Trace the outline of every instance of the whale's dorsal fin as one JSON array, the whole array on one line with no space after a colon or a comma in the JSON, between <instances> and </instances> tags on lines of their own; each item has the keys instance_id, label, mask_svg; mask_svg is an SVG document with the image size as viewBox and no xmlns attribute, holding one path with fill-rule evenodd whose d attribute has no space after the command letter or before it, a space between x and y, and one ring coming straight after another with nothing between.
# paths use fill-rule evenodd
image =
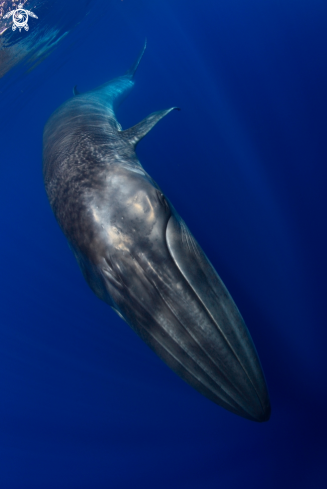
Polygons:
<instances>
[{"instance_id":1,"label":"whale's dorsal fin","mask_svg":"<svg viewBox=\"0 0 327 489\"><path fill-rule=\"evenodd\" d=\"M134 82L133 78L145 51L146 47L146 41L141 52L138 56L136 60L125 74L121 76L111 80L94 90L94 92L101 91L105 95L107 99L107 103L111 105L115 110L117 107L128 94L133 86L134 86Z\"/></svg>"},{"instance_id":2,"label":"whale's dorsal fin","mask_svg":"<svg viewBox=\"0 0 327 489\"><path fill-rule=\"evenodd\" d=\"M144 44L143 48L138 57L129 69L125 74L125 76L130 76L128 77L133 78L141 60L144 54L147 44L147 40L145 40L145 44Z\"/></svg>"},{"instance_id":3,"label":"whale's dorsal fin","mask_svg":"<svg viewBox=\"0 0 327 489\"><path fill-rule=\"evenodd\" d=\"M73 93L75 97L76 95L80 94L80 93L77 88L77 85L75 85L73 89Z\"/></svg>"},{"instance_id":4,"label":"whale's dorsal fin","mask_svg":"<svg viewBox=\"0 0 327 489\"><path fill-rule=\"evenodd\" d=\"M165 110L155 112L151 114L134 126L128 129L121 132L121 136L128 140L135 148L138 143L158 122L169 113L174 110L181 110L177 107L172 107L172 108Z\"/></svg>"}]
</instances>

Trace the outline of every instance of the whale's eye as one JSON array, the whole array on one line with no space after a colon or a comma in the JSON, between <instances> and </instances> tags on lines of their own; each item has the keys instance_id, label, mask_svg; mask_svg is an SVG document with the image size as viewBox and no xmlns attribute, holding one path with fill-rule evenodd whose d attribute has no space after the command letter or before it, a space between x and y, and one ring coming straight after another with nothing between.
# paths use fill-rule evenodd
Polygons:
<instances>
[{"instance_id":1,"label":"whale's eye","mask_svg":"<svg viewBox=\"0 0 327 489\"><path fill-rule=\"evenodd\" d=\"M168 202L167 201L163 193L159 190L157 192L157 196L160 203L167 209L169 208Z\"/></svg>"}]
</instances>

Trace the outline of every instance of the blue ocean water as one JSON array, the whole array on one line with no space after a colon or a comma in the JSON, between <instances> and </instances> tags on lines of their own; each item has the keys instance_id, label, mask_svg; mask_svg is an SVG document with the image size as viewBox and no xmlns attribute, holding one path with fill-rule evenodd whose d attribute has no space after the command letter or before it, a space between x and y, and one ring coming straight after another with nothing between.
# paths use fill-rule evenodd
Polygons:
<instances>
[{"instance_id":1,"label":"blue ocean water","mask_svg":"<svg viewBox=\"0 0 327 489\"><path fill-rule=\"evenodd\" d=\"M327 471L326 315L326 261L327 51L327 2L320 0L276 1L120 0L69 3L58 1L25 4L38 15L41 27L65 37L44 53L34 52L34 59L16 64L0 81L0 215L2 267L0 325L0 487L5 489L96 488L216 489L252 488L326 488ZM271 397L272 413L270 421L260 425L238 417L208 401L177 377L108 306L90 291L52 214L42 182L42 130L51 113L71 96L74 84L83 92L125 72L140 51L146 37L149 44L136 76L135 88L116 114L125 129L154 111L178 105L182 110L167 117L139 144L137 152L144 167L162 188L186 222L229 289L248 326L262 362ZM23 38L38 33L37 20L29 20L30 31L12 34L3 52ZM42 24L42 8L48 22Z\"/></svg>"}]
</instances>

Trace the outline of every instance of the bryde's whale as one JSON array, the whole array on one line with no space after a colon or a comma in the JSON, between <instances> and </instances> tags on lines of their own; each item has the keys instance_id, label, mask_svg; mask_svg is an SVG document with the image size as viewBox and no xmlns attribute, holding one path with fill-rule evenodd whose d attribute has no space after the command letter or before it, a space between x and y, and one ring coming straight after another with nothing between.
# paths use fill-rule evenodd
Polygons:
<instances>
[{"instance_id":1,"label":"bryde's whale","mask_svg":"<svg viewBox=\"0 0 327 489\"><path fill-rule=\"evenodd\" d=\"M182 378L206 397L230 411L253 421L267 421L270 416L270 404L265 380L258 356L246 326L234 302L223 283L182 219L156 183L142 167L135 152L136 145L155 125L174 108L153 113L131 128L123 131L116 118L115 110L134 85L133 78L145 49L126 74L84 94L74 91L75 95L54 112L44 128L43 172L46 191L55 216L68 240L86 281L97 296L111 306L159 356Z\"/></svg>"}]
</instances>

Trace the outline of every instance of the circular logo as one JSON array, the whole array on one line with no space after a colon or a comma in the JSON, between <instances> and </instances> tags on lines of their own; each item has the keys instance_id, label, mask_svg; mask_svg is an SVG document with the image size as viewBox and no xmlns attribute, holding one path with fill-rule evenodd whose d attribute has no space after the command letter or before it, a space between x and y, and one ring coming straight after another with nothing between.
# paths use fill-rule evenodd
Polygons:
<instances>
[{"instance_id":1,"label":"circular logo","mask_svg":"<svg viewBox=\"0 0 327 489\"><path fill-rule=\"evenodd\" d=\"M26 28L24 29L27 30L29 29L27 22L28 24L28 15L26 10L22 9L17 9L13 14L13 26L14 28L14 24L20 31L22 28Z\"/></svg>"}]
</instances>

